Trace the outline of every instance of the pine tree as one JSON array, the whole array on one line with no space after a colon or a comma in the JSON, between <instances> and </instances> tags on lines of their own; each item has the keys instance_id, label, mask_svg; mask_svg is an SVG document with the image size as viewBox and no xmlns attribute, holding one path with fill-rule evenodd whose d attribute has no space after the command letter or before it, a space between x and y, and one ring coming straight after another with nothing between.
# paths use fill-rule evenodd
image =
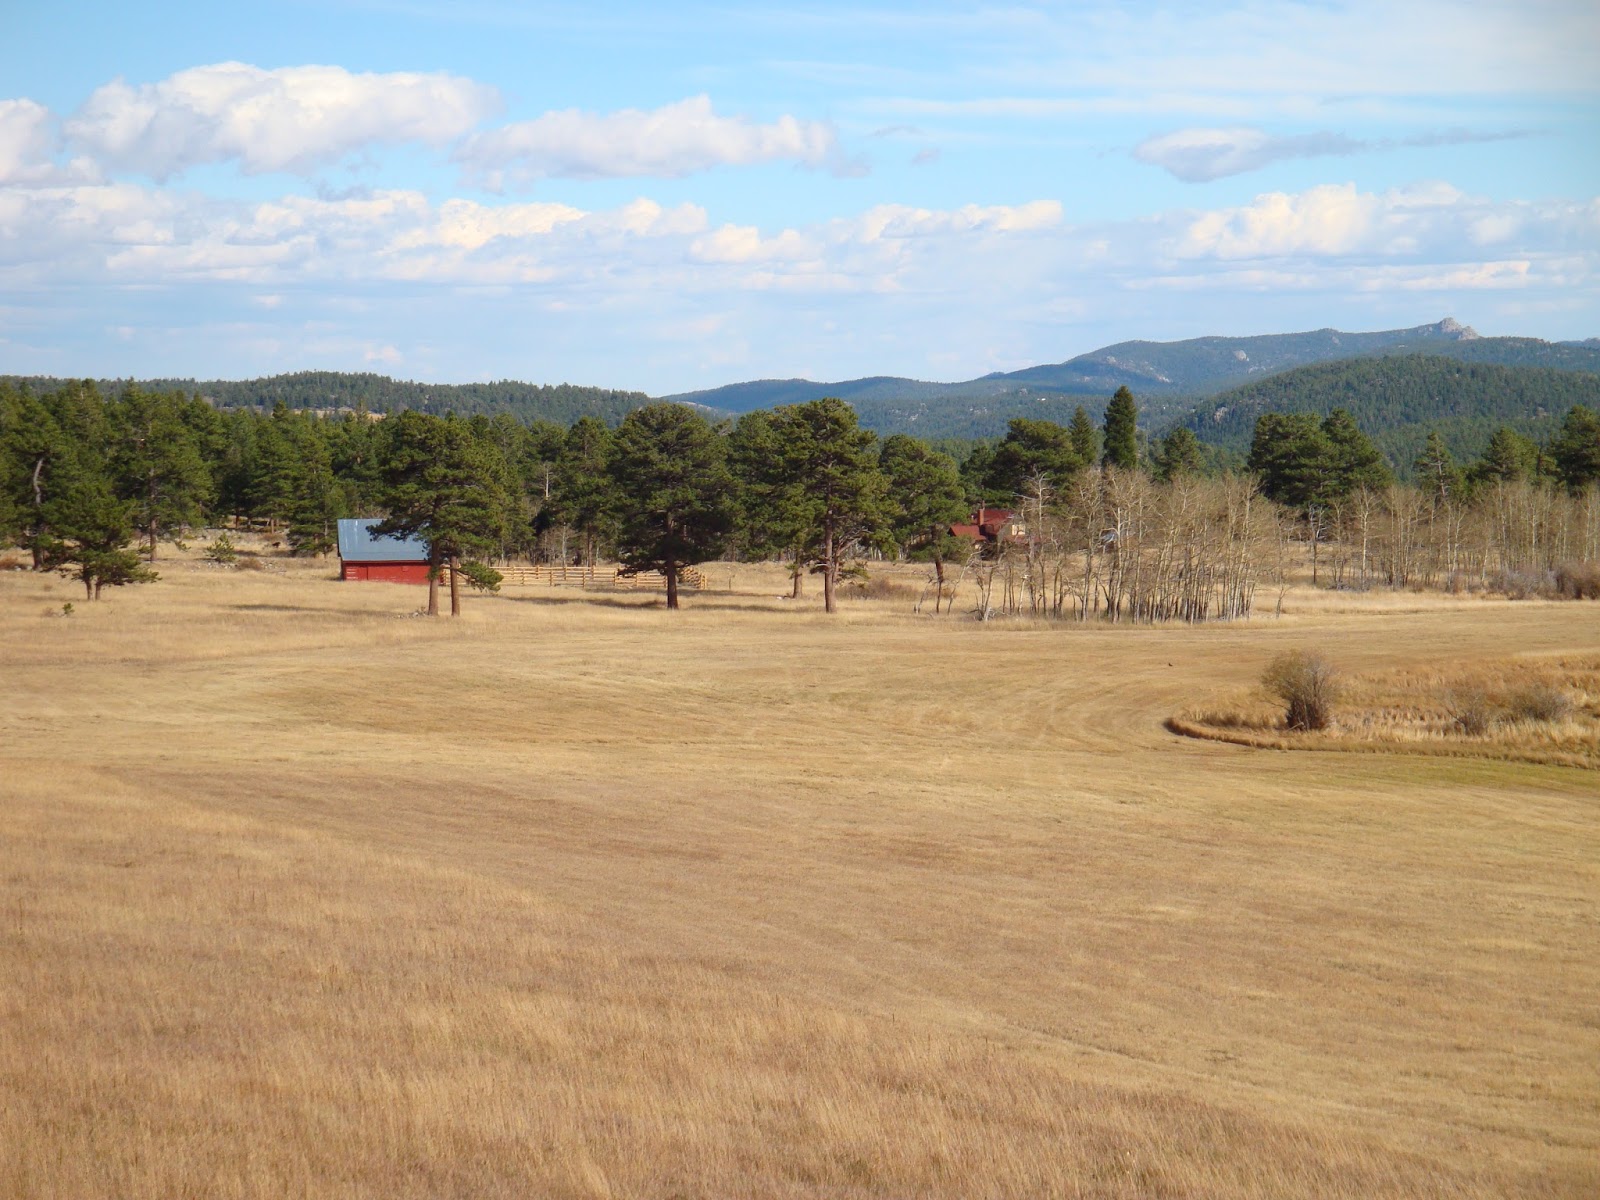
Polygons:
<instances>
[{"instance_id":1,"label":"pine tree","mask_svg":"<svg viewBox=\"0 0 1600 1200\"><path fill-rule=\"evenodd\" d=\"M1069 429L1053 422L1024 418L1014 418L1008 422L1007 435L995 448L986 477L986 491L1012 505L1031 479L1043 476L1057 492L1065 488L1073 475L1094 460L1082 457Z\"/></svg>"},{"instance_id":2,"label":"pine tree","mask_svg":"<svg viewBox=\"0 0 1600 1200\"><path fill-rule=\"evenodd\" d=\"M1576 492L1592 483L1600 482L1600 415L1585 405L1574 405L1566 414L1559 434L1551 446L1551 454L1558 477L1570 489Z\"/></svg>"},{"instance_id":3,"label":"pine tree","mask_svg":"<svg viewBox=\"0 0 1600 1200\"><path fill-rule=\"evenodd\" d=\"M1392 482L1392 475L1380 452L1345 409L1335 407L1322 422L1322 433L1328 448L1328 466L1326 483L1317 501L1324 504L1347 498L1362 488L1381 488Z\"/></svg>"},{"instance_id":4,"label":"pine tree","mask_svg":"<svg viewBox=\"0 0 1600 1200\"><path fill-rule=\"evenodd\" d=\"M1247 466L1259 477L1262 493L1278 503L1304 511L1323 502L1327 481L1330 450L1321 423L1310 413L1264 413L1257 420Z\"/></svg>"},{"instance_id":5,"label":"pine tree","mask_svg":"<svg viewBox=\"0 0 1600 1200\"><path fill-rule=\"evenodd\" d=\"M890 514L886 480L878 466L875 434L859 428L856 411L839 398L825 398L773 410L779 478L787 484L804 534L802 555L823 578L825 611L833 613L843 558L858 542L879 539L886 533Z\"/></svg>"},{"instance_id":6,"label":"pine tree","mask_svg":"<svg viewBox=\"0 0 1600 1200\"><path fill-rule=\"evenodd\" d=\"M1462 486L1462 474L1439 434L1435 431L1430 432L1424 449L1415 461L1414 466L1418 484L1428 494L1435 505L1441 505L1455 499Z\"/></svg>"},{"instance_id":7,"label":"pine tree","mask_svg":"<svg viewBox=\"0 0 1600 1200\"><path fill-rule=\"evenodd\" d=\"M1100 454L1099 434L1083 406L1079 405L1075 410L1068 428L1070 441L1081 464L1088 465L1098 461Z\"/></svg>"},{"instance_id":8,"label":"pine tree","mask_svg":"<svg viewBox=\"0 0 1600 1200\"><path fill-rule=\"evenodd\" d=\"M119 494L133 501L136 521L145 541L146 556L154 561L159 539L177 537L185 527L199 523L213 487L194 434L181 418L181 398L170 394L149 393L130 386L111 411L113 428L112 471Z\"/></svg>"},{"instance_id":9,"label":"pine tree","mask_svg":"<svg viewBox=\"0 0 1600 1200\"><path fill-rule=\"evenodd\" d=\"M463 421L406 411L387 423L387 447L382 478L389 516L372 528L375 536L416 537L429 547L429 616L438 616L438 581L441 570L450 567L451 616L460 616L458 568L463 557L492 552L501 537L508 500L505 464L475 439Z\"/></svg>"},{"instance_id":10,"label":"pine tree","mask_svg":"<svg viewBox=\"0 0 1600 1200\"><path fill-rule=\"evenodd\" d=\"M1108 406L1105 416L1102 465L1132 471L1138 464L1137 408L1133 395L1126 385L1118 388Z\"/></svg>"},{"instance_id":11,"label":"pine tree","mask_svg":"<svg viewBox=\"0 0 1600 1200\"><path fill-rule=\"evenodd\" d=\"M885 439L878 462L887 480L891 507L890 534L902 553L914 560L932 563L935 570L935 612L939 612L945 580L945 564L968 553L971 544L951 534L949 526L967 516L965 491L955 462L946 455L935 452L923 441L898 433Z\"/></svg>"},{"instance_id":12,"label":"pine tree","mask_svg":"<svg viewBox=\"0 0 1600 1200\"><path fill-rule=\"evenodd\" d=\"M1483 453L1470 469L1469 474L1473 482L1514 481L1533 476L1539 452L1533 442L1506 426L1500 426L1492 435Z\"/></svg>"},{"instance_id":13,"label":"pine tree","mask_svg":"<svg viewBox=\"0 0 1600 1200\"><path fill-rule=\"evenodd\" d=\"M728 435L728 461L735 488L735 544L742 554L764 556L788 555L792 559L791 594L796 600L802 595L804 575L804 545L807 532L807 513L800 484L788 471L781 450L778 418L773 411L757 410L741 416Z\"/></svg>"},{"instance_id":14,"label":"pine tree","mask_svg":"<svg viewBox=\"0 0 1600 1200\"><path fill-rule=\"evenodd\" d=\"M1199 475L1203 469L1203 460L1200 444L1193 431L1184 426L1179 426L1168 433L1161 441L1154 456L1154 473L1157 479L1167 483L1180 477Z\"/></svg>"},{"instance_id":15,"label":"pine tree","mask_svg":"<svg viewBox=\"0 0 1600 1200\"><path fill-rule=\"evenodd\" d=\"M582 557L585 564L596 561L601 543L610 539L616 532L616 507L618 499L609 466L613 437L611 431L597 418L585 416L576 421L568 431L554 466L552 511L555 518L578 533L583 541Z\"/></svg>"},{"instance_id":16,"label":"pine tree","mask_svg":"<svg viewBox=\"0 0 1600 1200\"><path fill-rule=\"evenodd\" d=\"M102 588L155 581L159 576L141 562L138 554L127 547L134 537L134 517L138 503L118 499L103 475L82 477L68 494L60 498L56 508L53 535L46 548L46 564L85 585L87 599L99 600Z\"/></svg>"},{"instance_id":17,"label":"pine tree","mask_svg":"<svg viewBox=\"0 0 1600 1200\"><path fill-rule=\"evenodd\" d=\"M733 526L734 514L724 441L694 409L681 404L653 403L632 411L622 422L611 445L612 471L620 514L619 555L626 569L660 571L667 581L667 608L678 609L681 568L721 555Z\"/></svg>"}]
</instances>

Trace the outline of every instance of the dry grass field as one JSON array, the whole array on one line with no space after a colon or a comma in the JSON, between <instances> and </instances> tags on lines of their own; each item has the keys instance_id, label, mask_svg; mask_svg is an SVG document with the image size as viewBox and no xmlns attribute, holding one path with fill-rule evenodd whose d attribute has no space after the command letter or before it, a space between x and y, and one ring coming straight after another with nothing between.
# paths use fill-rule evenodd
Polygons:
<instances>
[{"instance_id":1,"label":"dry grass field","mask_svg":"<svg viewBox=\"0 0 1600 1200\"><path fill-rule=\"evenodd\" d=\"M649 599L550 589L471 599L460 622L411 619L421 589L333 582L326 563L229 573L186 560L162 562L163 582L84 604L73 584L14 572L0 581L0 1195L37 1197L1243 1197L1592 1196L1600 1192L1600 773L1570 767L1398 754L1272 751L1176 737L1162 727L1169 713L1247 688L1274 653L1313 646L1347 671L1370 673L1600 652L1600 605L1290 593L1282 618L1206 628L1056 628L915 618L904 601L854 600L837 619L779 600L781 572L712 570L714 590L670 615Z\"/></svg>"}]
</instances>

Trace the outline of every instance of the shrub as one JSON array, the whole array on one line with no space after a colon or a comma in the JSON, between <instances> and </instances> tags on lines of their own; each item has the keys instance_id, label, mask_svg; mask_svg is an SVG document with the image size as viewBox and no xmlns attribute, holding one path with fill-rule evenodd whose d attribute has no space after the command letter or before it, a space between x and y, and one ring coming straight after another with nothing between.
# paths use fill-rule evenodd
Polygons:
<instances>
[{"instance_id":1,"label":"shrub","mask_svg":"<svg viewBox=\"0 0 1600 1200\"><path fill-rule=\"evenodd\" d=\"M1600 600L1600 562L1570 562L1559 565L1555 572L1555 587L1558 594L1565 598L1579 600L1583 599Z\"/></svg>"},{"instance_id":2,"label":"shrub","mask_svg":"<svg viewBox=\"0 0 1600 1200\"><path fill-rule=\"evenodd\" d=\"M203 553L205 558L209 561L224 565L234 565L238 559L238 552L228 533L223 532L212 542L205 547Z\"/></svg>"},{"instance_id":3,"label":"shrub","mask_svg":"<svg viewBox=\"0 0 1600 1200\"><path fill-rule=\"evenodd\" d=\"M236 565L238 569L257 571L263 571L266 569L260 558L254 555L245 555L239 558Z\"/></svg>"},{"instance_id":4,"label":"shrub","mask_svg":"<svg viewBox=\"0 0 1600 1200\"><path fill-rule=\"evenodd\" d=\"M1571 713L1573 706L1572 700L1560 689L1545 683L1534 683L1519 690L1509 699L1508 710L1513 719L1530 722L1547 723L1564 719Z\"/></svg>"},{"instance_id":5,"label":"shrub","mask_svg":"<svg viewBox=\"0 0 1600 1200\"><path fill-rule=\"evenodd\" d=\"M1498 716L1497 708L1482 687L1459 687L1447 693L1445 699L1446 710L1462 732L1470 736L1482 736L1492 728Z\"/></svg>"},{"instance_id":6,"label":"shrub","mask_svg":"<svg viewBox=\"0 0 1600 1200\"><path fill-rule=\"evenodd\" d=\"M870 576L863 572L861 576L854 578L847 578L842 581L848 595L855 598L880 599L900 599L915 598L919 593L919 589L883 576Z\"/></svg>"},{"instance_id":7,"label":"shrub","mask_svg":"<svg viewBox=\"0 0 1600 1200\"><path fill-rule=\"evenodd\" d=\"M1502 570L1490 579L1490 590L1504 594L1509 600L1523 600L1531 597L1552 598L1558 593L1555 572L1537 570L1527 571Z\"/></svg>"},{"instance_id":8,"label":"shrub","mask_svg":"<svg viewBox=\"0 0 1600 1200\"><path fill-rule=\"evenodd\" d=\"M1340 689L1336 673L1330 664L1318 655L1297 650L1277 656L1269 664L1260 679L1265 690L1285 705L1285 726L1292 730L1323 730L1331 723L1333 706L1338 702Z\"/></svg>"}]
</instances>

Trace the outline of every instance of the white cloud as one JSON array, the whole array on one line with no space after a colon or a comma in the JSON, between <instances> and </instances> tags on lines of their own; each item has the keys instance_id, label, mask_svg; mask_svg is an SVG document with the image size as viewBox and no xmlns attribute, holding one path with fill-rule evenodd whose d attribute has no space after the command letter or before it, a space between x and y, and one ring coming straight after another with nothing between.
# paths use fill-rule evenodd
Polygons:
<instances>
[{"instance_id":1,"label":"white cloud","mask_svg":"<svg viewBox=\"0 0 1600 1200\"><path fill-rule=\"evenodd\" d=\"M1372 236L1381 206L1376 195L1358 193L1354 184L1320 186L1296 195L1277 192L1260 195L1250 205L1206 213L1191 223L1177 249L1181 257L1254 258L1307 254L1318 255L1346 254L1366 246Z\"/></svg>"},{"instance_id":2,"label":"white cloud","mask_svg":"<svg viewBox=\"0 0 1600 1200\"><path fill-rule=\"evenodd\" d=\"M1518 139L1529 135L1522 131L1485 132L1457 129L1427 133L1400 139L1359 140L1340 133L1324 131L1293 135L1272 135L1256 127L1192 128L1148 138L1133 149L1135 159L1162 168L1184 182L1206 182L1255 170L1283 160L1387 151L1404 147L1425 148Z\"/></svg>"},{"instance_id":3,"label":"white cloud","mask_svg":"<svg viewBox=\"0 0 1600 1200\"><path fill-rule=\"evenodd\" d=\"M853 222L856 237L863 242L873 242L881 239L910 238L981 231L1004 232L1023 232L1044 229L1059 224L1063 213L1059 201L1041 200L1017 206L988 206L967 205L955 210L932 210L899 205L880 205L869 210Z\"/></svg>"},{"instance_id":4,"label":"white cloud","mask_svg":"<svg viewBox=\"0 0 1600 1200\"><path fill-rule=\"evenodd\" d=\"M568 109L469 137L455 155L469 175L493 189L548 177L591 179L640 176L679 177L721 166L786 161L816 168L838 160L836 135L831 125L784 116L769 124L756 124L745 118L717 116L708 97L703 94L652 110L627 109L605 115Z\"/></svg>"},{"instance_id":5,"label":"white cloud","mask_svg":"<svg viewBox=\"0 0 1600 1200\"><path fill-rule=\"evenodd\" d=\"M1239 127L1220 129L1188 129L1145 139L1132 152L1137 160L1161 167L1185 182L1204 182L1254 170L1283 159L1357 153L1364 144L1339 134L1319 133L1286 137L1270 135L1259 129Z\"/></svg>"},{"instance_id":6,"label":"white cloud","mask_svg":"<svg viewBox=\"0 0 1600 1200\"><path fill-rule=\"evenodd\" d=\"M58 122L48 109L28 99L0 99L0 185L17 186L58 186L64 183L91 181L97 177L93 164L81 157L62 167L56 160L60 145Z\"/></svg>"},{"instance_id":7,"label":"white cloud","mask_svg":"<svg viewBox=\"0 0 1600 1200\"><path fill-rule=\"evenodd\" d=\"M199 164L236 160L246 174L280 171L305 173L374 143L420 142L439 146L459 138L500 106L496 90L455 75L407 73L352 73L336 66L302 66L267 70L242 63L230 62L188 69L155 84L132 86L119 79L96 90L66 124L67 139L110 166L163 180Z\"/></svg>"}]
</instances>

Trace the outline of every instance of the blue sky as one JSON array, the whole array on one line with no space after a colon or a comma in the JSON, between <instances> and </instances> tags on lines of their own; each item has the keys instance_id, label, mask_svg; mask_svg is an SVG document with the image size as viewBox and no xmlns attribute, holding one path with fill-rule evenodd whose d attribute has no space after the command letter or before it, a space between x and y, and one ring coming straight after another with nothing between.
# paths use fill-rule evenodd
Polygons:
<instances>
[{"instance_id":1,"label":"blue sky","mask_svg":"<svg viewBox=\"0 0 1600 1200\"><path fill-rule=\"evenodd\" d=\"M232 6L1 3L9 35L0 46L0 373L239 378L306 368L373 370L419 380L561 380L668 393L754 377L896 375L952 380L1065 358L1120 339L1412 326L1451 315L1487 333L1573 338L1600 335L1600 13L1586 0L1472 4L1318 0L1304 3L577 5L474 0L329 0Z\"/></svg>"}]
</instances>

